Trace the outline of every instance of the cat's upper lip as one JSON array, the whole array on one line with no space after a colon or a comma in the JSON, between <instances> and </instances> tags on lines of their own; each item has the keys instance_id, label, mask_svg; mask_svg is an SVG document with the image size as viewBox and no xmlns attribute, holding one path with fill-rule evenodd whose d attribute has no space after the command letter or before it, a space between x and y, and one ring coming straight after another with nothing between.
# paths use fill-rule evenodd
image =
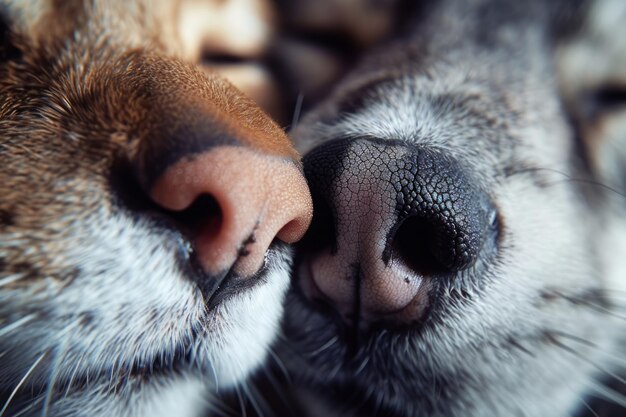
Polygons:
<instances>
[{"instance_id":1,"label":"cat's upper lip","mask_svg":"<svg viewBox=\"0 0 626 417\"><path fill-rule=\"evenodd\" d=\"M216 289L206 301L207 307L210 310L214 308L225 300L237 294L248 290L256 286L264 283L268 268L267 259L261 268L253 275L249 277L242 277L232 271L225 275L223 279L218 284ZM276 251L282 244L276 240L275 242L271 244L267 252Z\"/></svg>"},{"instance_id":2,"label":"cat's upper lip","mask_svg":"<svg viewBox=\"0 0 626 417\"><path fill-rule=\"evenodd\" d=\"M231 268L216 275L210 275L201 266L196 253L194 244L195 234L193 230L188 227L181 225L174 219L159 212L147 213L160 230L167 232L164 238L173 243L172 248L174 252L179 269L183 275L195 283L202 294L208 309L212 309L227 298L264 282L264 278L267 272L267 266L265 263L254 275L245 278L235 272L236 261ZM274 240L269 247L266 255L281 249L287 245L278 240ZM245 252L242 252L241 257L245 257Z\"/></svg>"}]
</instances>

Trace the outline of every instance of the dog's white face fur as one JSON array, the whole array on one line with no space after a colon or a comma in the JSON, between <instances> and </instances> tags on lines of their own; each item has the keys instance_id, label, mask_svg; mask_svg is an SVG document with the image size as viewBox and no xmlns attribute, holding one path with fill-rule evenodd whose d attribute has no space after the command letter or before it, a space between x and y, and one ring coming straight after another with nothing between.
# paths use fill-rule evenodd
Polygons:
<instances>
[{"instance_id":1,"label":"dog's white face fur","mask_svg":"<svg viewBox=\"0 0 626 417\"><path fill-rule=\"evenodd\" d=\"M260 110L225 82L192 65L208 37L213 48L221 45L211 31L182 17L212 16L211 10L231 7L217 2L3 2L0 9L3 17L0 75L0 351L0 409L5 415L94 416L200 416L210 405L211 392L232 387L262 362L276 333L289 278L291 250L277 243L268 250L256 285L241 289L212 306L194 281L194 242L157 214L141 196L147 192L134 180L133 161L143 145L160 142L160 134L190 121L202 125L202 119L185 119L198 103L217 108L216 122L205 139L211 141L211 132L220 133L220 110L242 116L234 131L252 119L252 132L283 133ZM245 26L262 47L268 22L247 20ZM252 10L263 2L243 2L242 10L253 16L265 16ZM290 149L285 137L278 135L276 142Z\"/></svg>"},{"instance_id":2,"label":"dog's white face fur","mask_svg":"<svg viewBox=\"0 0 626 417\"><path fill-rule=\"evenodd\" d=\"M309 242L301 248L294 289L289 297L284 331L289 341L280 353L300 384L314 391L314 403L325 397L339 415L458 416L566 416L582 407L587 394L603 395L596 378L607 378L623 362L624 294L626 287L626 200L624 196L624 95L626 44L622 35L626 22L624 2L516 2L443 0L418 4L406 30L370 54L339 84L330 98L301 121L292 136L302 153L316 208L330 212L325 224L335 224L325 246ZM385 205L378 202L378 184L388 167L366 153L404 155L413 149L439 153L460 163L472 184L486 194L498 213L495 250L482 250L472 268L428 276L409 269L406 280L429 282L428 314L414 317L419 323L397 327L365 318L373 326L359 328L343 309L359 317L371 312L363 306L371 302L370 287L379 285L368 263L387 242L371 228L387 222ZM586 111L584 97L599 97L600 106L591 118ZM601 90L616 87L613 99L608 110L603 107ZM339 140L344 144L324 153L320 149ZM393 276L394 254L385 270ZM324 225L314 219L310 233ZM398 252L399 264L409 256Z\"/></svg>"}]
</instances>

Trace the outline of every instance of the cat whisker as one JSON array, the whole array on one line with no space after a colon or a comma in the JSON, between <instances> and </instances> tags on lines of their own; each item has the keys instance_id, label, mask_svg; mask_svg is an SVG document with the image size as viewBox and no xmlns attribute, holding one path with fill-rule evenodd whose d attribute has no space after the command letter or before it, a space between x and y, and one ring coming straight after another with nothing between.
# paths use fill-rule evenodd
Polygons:
<instances>
[{"instance_id":1,"label":"cat whisker","mask_svg":"<svg viewBox=\"0 0 626 417\"><path fill-rule=\"evenodd\" d=\"M271 409L260 394L254 389L254 387L247 382L242 384L242 389L249 400L256 414L260 417L265 417L266 415L264 411L270 411Z\"/></svg>"},{"instance_id":2,"label":"cat whisker","mask_svg":"<svg viewBox=\"0 0 626 417\"><path fill-rule=\"evenodd\" d=\"M546 185L557 185L569 182L573 182L588 185L596 186L603 189L607 190L621 198L626 199L626 194L608 185L592 180L588 179L576 178L571 177L564 180L558 181L547 182Z\"/></svg>"},{"instance_id":3,"label":"cat whisker","mask_svg":"<svg viewBox=\"0 0 626 417\"><path fill-rule=\"evenodd\" d=\"M585 399L583 396L580 396L579 390L573 387L567 379L563 380L564 385L568 388L579 397L580 398L578 398L581 403L593 416L594 417L600 417L587 401Z\"/></svg>"},{"instance_id":4,"label":"cat whisker","mask_svg":"<svg viewBox=\"0 0 626 417\"><path fill-rule=\"evenodd\" d=\"M235 385L235 390L240 408L241 414L242 417L247 417L247 413L245 403L245 401L241 392L239 385Z\"/></svg>"},{"instance_id":5,"label":"cat whisker","mask_svg":"<svg viewBox=\"0 0 626 417\"><path fill-rule=\"evenodd\" d=\"M357 369L354 373L355 376L358 376L365 368L369 362L370 357L369 355L365 355L364 359L361 362L361 363Z\"/></svg>"},{"instance_id":6,"label":"cat whisker","mask_svg":"<svg viewBox=\"0 0 626 417\"><path fill-rule=\"evenodd\" d=\"M48 416L50 404L54 393L54 386L60 372L60 366L65 356L67 350L65 345L56 356L54 362L50 376L44 399L41 415L42 417L46 417Z\"/></svg>"},{"instance_id":7,"label":"cat whisker","mask_svg":"<svg viewBox=\"0 0 626 417\"><path fill-rule=\"evenodd\" d=\"M566 338L571 341L579 343L584 345L595 350L596 352L600 352L604 357L621 366L626 367L626 359L615 355L615 354L602 348L596 343L578 336L558 331L554 331L552 332L558 336Z\"/></svg>"},{"instance_id":8,"label":"cat whisker","mask_svg":"<svg viewBox=\"0 0 626 417\"><path fill-rule=\"evenodd\" d=\"M233 415L233 410L218 397L212 396L207 395L204 399L205 406L207 411L209 415L214 416L212 415L226 417Z\"/></svg>"},{"instance_id":9,"label":"cat whisker","mask_svg":"<svg viewBox=\"0 0 626 417\"><path fill-rule=\"evenodd\" d=\"M74 367L74 368L70 376L69 380L67 384L67 387L65 391L64 397L68 396L77 373L81 366L83 360L84 360L85 356L83 353L79 359Z\"/></svg>"},{"instance_id":10,"label":"cat whisker","mask_svg":"<svg viewBox=\"0 0 626 417\"><path fill-rule=\"evenodd\" d=\"M589 404L589 403L582 398L580 398L580 400L584 407L595 417L600 417L595 411Z\"/></svg>"},{"instance_id":11,"label":"cat whisker","mask_svg":"<svg viewBox=\"0 0 626 417\"><path fill-rule=\"evenodd\" d=\"M292 122L290 130L294 130L299 122L299 121L301 113L304 96L303 93L299 93L297 97L297 98L292 119Z\"/></svg>"},{"instance_id":12,"label":"cat whisker","mask_svg":"<svg viewBox=\"0 0 626 417\"><path fill-rule=\"evenodd\" d=\"M551 290L545 294L553 297L557 297L579 306L584 306L599 312L616 318L622 320L626 320L626 316L618 313L622 311L626 311L626 303L623 305L615 304L615 300L607 294L606 297L601 295L602 298L606 298L609 305L605 305L592 301L595 299L599 299L599 297L595 297L591 298L574 293L569 293L559 290ZM585 289L585 291L589 291L589 289Z\"/></svg>"},{"instance_id":13,"label":"cat whisker","mask_svg":"<svg viewBox=\"0 0 626 417\"><path fill-rule=\"evenodd\" d=\"M330 371L329 376L329 380L331 380L335 378L339 373L340 371L340 367L339 365L335 365L333 369Z\"/></svg>"},{"instance_id":14,"label":"cat whisker","mask_svg":"<svg viewBox=\"0 0 626 417\"><path fill-rule=\"evenodd\" d=\"M14 415L11 417L18 417L26 415L28 415L30 411L36 408L43 399L41 396L36 398Z\"/></svg>"},{"instance_id":15,"label":"cat whisker","mask_svg":"<svg viewBox=\"0 0 626 417\"><path fill-rule=\"evenodd\" d=\"M625 396L614 390L599 383L588 383L587 386L590 391L590 393L599 398L604 399L610 401L615 404L619 405L621 407L626 409L626 396Z\"/></svg>"},{"instance_id":16,"label":"cat whisker","mask_svg":"<svg viewBox=\"0 0 626 417\"><path fill-rule=\"evenodd\" d=\"M320 354L331 347L334 344L338 341L338 336L335 335L325 343L321 346L313 351L306 353L311 357L312 357Z\"/></svg>"},{"instance_id":17,"label":"cat whisker","mask_svg":"<svg viewBox=\"0 0 626 417\"><path fill-rule=\"evenodd\" d=\"M592 309L596 311L613 317L622 320L626 320L626 316L617 313L611 309L601 305L582 298L578 298L569 296L565 296L563 297L578 305L583 305ZM622 309L618 308L618 312ZM626 311L626 304L624 308Z\"/></svg>"},{"instance_id":18,"label":"cat whisker","mask_svg":"<svg viewBox=\"0 0 626 417\"><path fill-rule=\"evenodd\" d=\"M274 361L280 370L282 375L289 384L291 384L291 377L289 374L285 365L278 355L271 346L268 350L269 355Z\"/></svg>"},{"instance_id":19,"label":"cat whisker","mask_svg":"<svg viewBox=\"0 0 626 417\"><path fill-rule=\"evenodd\" d=\"M623 192L609 185L593 180L585 178L579 178L573 177L567 173L554 168L542 167L526 167L528 168L516 170L514 174L521 174L531 172L547 171L553 173L558 174L566 178L562 181L556 181L546 184L551 185L559 184L567 182L575 182L599 187L612 192L621 197L626 199L626 194Z\"/></svg>"},{"instance_id":20,"label":"cat whisker","mask_svg":"<svg viewBox=\"0 0 626 417\"><path fill-rule=\"evenodd\" d=\"M567 290L590 291L594 291L600 294L604 297L611 299L617 295L623 297L624 300L626 300L626 289L621 288L609 287L596 287L582 286L578 287L570 285L569 284ZM558 291L564 292L564 290L560 289L555 289Z\"/></svg>"},{"instance_id":21,"label":"cat whisker","mask_svg":"<svg viewBox=\"0 0 626 417\"><path fill-rule=\"evenodd\" d=\"M217 393L219 390L219 383L216 370L214 365L213 364L213 360L211 356L207 354L208 358L207 364L210 366L210 370L212 374L214 382L215 390ZM202 331L206 334L210 333L205 324L203 321L200 321L200 324ZM197 346L194 350L194 357L195 357L197 350Z\"/></svg>"}]
</instances>

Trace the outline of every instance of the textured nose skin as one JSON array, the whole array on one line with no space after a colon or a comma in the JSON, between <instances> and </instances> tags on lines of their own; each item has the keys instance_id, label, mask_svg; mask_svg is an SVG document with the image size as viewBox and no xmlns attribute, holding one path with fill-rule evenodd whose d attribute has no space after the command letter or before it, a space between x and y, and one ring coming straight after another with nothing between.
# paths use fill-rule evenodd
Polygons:
<instances>
[{"instance_id":1,"label":"textured nose skin","mask_svg":"<svg viewBox=\"0 0 626 417\"><path fill-rule=\"evenodd\" d=\"M207 221L202 225L195 242L195 249L204 270L212 275L217 275L232 268L234 272L244 277L252 275L262 267L266 251L275 238L288 243L293 243L301 238L309 225L312 215L312 203L306 182L297 165L289 160L263 154L245 147L220 146L190 158L184 158L167 169L155 182L151 192L152 199L161 206L171 211L181 211L187 209L201 196L210 195L217 204L217 210L207 214Z\"/></svg>"},{"instance_id":2,"label":"textured nose skin","mask_svg":"<svg viewBox=\"0 0 626 417\"><path fill-rule=\"evenodd\" d=\"M333 141L315 149L304 158L305 171L314 200L315 218L303 246L310 254L305 270L311 281L309 287L336 306L345 318L357 317L366 319L389 318L409 321L418 319L428 305L429 281L438 276L455 274L472 266L479 256L489 224L490 205L487 196L477 189L457 162L439 153L393 141L359 139Z\"/></svg>"}]
</instances>

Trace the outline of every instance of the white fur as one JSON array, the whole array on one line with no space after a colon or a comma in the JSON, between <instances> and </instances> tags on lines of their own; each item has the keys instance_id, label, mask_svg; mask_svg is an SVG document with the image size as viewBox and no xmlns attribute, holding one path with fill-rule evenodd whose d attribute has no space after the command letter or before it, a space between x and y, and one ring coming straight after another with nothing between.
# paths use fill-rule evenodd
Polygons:
<instances>
[{"instance_id":1,"label":"white fur","mask_svg":"<svg viewBox=\"0 0 626 417\"><path fill-rule=\"evenodd\" d=\"M182 275L175 263L176 235L152 230L148 223L136 222L125 216L102 208L88 218L72 222L71 230L64 230L64 239L55 243L64 246L63 258L53 260L63 265L80 267L81 274L69 283L40 280L28 291L2 290L2 312L32 311L35 318L1 340L1 349L14 357L8 369L3 369L3 378L17 379L43 351L54 358L39 365L30 379L43 383L49 381L68 389L67 384L80 378L95 378L93 389L69 397L51 406L61 415L97 415L102 404L108 404L106 415L131 415L124 403L134 404L132 415L153 416L157 406L154 399L177 410L175 415L194 416L202 408L201 393L229 388L243 379L262 362L275 335L282 310L282 299L288 283L289 260L285 256L270 254L267 260L269 271L258 285L227 300L211 311L205 311L204 300L189 278ZM156 356L174 353L176 345L193 343L193 359L189 369L183 371L182 377L161 377L123 398L125 394L102 394L103 390L116 383L116 374L136 361L151 363ZM61 407L66 401L81 403L80 407ZM92 321L87 326L80 323L86 313ZM199 335L191 341L193 328ZM36 286L46 287L38 294ZM76 414L68 413L69 409L77 409ZM176 408L176 401L186 406Z\"/></svg>"}]
</instances>

